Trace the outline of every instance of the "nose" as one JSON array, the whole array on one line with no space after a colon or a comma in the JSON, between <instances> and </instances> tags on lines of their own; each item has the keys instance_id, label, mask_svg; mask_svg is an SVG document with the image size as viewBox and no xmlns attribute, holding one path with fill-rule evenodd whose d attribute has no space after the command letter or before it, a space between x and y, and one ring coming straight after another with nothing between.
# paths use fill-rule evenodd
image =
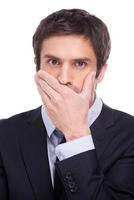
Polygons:
<instances>
[{"instance_id":1,"label":"nose","mask_svg":"<svg viewBox=\"0 0 134 200\"><path fill-rule=\"evenodd\" d=\"M63 65L62 65L59 72L58 77L58 81L61 83L59 84L68 85L66 86L72 85L72 79L71 66L70 66L67 64Z\"/></svg>"}]
</instances>

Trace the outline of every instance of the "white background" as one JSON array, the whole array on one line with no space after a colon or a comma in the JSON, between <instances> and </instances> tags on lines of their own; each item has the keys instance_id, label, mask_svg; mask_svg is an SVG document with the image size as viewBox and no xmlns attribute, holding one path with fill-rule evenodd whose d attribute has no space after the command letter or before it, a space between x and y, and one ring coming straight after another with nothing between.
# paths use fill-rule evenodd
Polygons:
<instances>
[{"instance_id":1,"label":"white background","mask_svg":"<svg viewBox=\"0 0 134 200\"><path fill-rule=\"evenodd\" d=\"M98 94L106 104L117 109L122 110L131 114L134 115L134 94L133 90L134 82L134 21L133 23L134 15L134 0L114 0L110 1L106 0L85 0L80 1L76 0L71 1L55 0L37 0L33 1L23 0L1 0L0 3L0 118L8 117L14 114L38 107L41 103L34 81L35 66L33 60L32 37L38 24L39 24L40 20L52 12L64 8L80 8L85 9L91 13L96 15L102 19L107 25L111 34L112 44L112 50L110 58L108 62L109 68L103 81L98 88Z\"/></svg>"}]
</instances>

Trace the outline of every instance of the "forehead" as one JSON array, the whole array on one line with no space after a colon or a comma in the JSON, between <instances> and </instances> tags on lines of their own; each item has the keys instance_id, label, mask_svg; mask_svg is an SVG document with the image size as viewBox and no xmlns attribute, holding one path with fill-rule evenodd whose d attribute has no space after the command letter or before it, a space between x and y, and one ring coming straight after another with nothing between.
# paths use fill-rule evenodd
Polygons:
<instances>
[{"instance_id":1,"label":"forehead","mask_svg":"<svg viewBox=\"0 0 134 200\"><path fill-rule=\"evenodd\" d=\"M85 57L89 57L95 59L96 59L96 57L93 48L89 39L86 39L82 36L78 36L73 35L69 36L53 36L48 38L43 41L41 51L41 56L43 56L45 54L52 54L58 57L62 58L67 57L65 58L69 58Z\"/></svg>"}]
</instances>

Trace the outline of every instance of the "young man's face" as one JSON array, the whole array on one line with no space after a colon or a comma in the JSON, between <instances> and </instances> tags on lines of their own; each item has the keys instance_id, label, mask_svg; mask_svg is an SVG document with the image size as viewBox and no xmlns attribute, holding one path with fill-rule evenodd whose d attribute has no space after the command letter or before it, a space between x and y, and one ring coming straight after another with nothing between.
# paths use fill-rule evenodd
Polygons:
<instances>
[{"instance_id":1,"label":"young man's face","mask_svg":"<svg viewBox=\"0 0 134 200\"><path fill-rule=\"evenodd\" d=\"M95 54L91 45L90 41L85 39L81 36L53 36L43 41L40 58L40 69L41 69L46 71L53 76L58 80L60 84L62 84L66 85L75 91L75 92L80 93L82 89L84 80L88 73L90 73L93 71L97 72L97 60ZM98 82L99 82L102 76L102 75L96 79L96 85L98 80Z\"/></svg>"}]
</instances>

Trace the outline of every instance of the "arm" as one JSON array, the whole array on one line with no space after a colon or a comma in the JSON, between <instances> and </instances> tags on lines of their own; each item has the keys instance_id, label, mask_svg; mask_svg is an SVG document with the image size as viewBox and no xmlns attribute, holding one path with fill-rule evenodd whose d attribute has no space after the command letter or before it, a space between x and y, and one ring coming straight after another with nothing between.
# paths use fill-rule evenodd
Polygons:
<instances>
[{"instance_id":1,"label":"arm","mask_svg":"<svg viewBox=\"0 0 134 200\"><path fill-rule=\"evenodd\" d=\"M0 156L0 199L3 200L8 200L7 184L6 177L3 166L3 161L2 163L1 154Z\"/></svg>"},{"instance_id":2,"label":"arm","mask_svg":"<svg viewBox=\"0 0 134 200\"><path fill-rule=\"evenodd\" d=\"M109 170L105 171L101 170L99 163L97 159L96 152L95 150L91 150L77 155L64 160L55 164L60 177L63 183L69 200L91 200L89 199L96 200L134 200L134 155L134 151L131 147L124 155L124 156L117 161L115 163L113 166L109 166Z\"/></svg>"}]
</instances>

